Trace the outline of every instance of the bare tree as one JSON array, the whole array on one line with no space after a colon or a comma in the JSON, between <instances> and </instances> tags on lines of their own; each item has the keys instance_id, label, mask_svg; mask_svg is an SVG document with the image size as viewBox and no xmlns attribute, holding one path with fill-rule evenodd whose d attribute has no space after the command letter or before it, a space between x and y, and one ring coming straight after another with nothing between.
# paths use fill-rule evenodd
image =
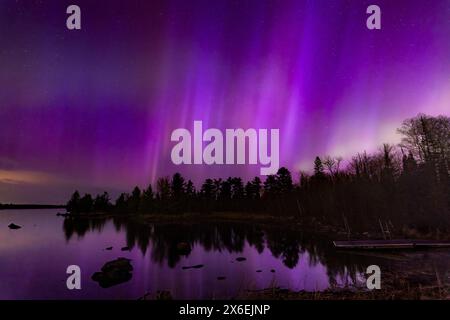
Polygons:
<instances>
[{"instance_id":1,"label":"bare tree","mask_svg":"<svg viewBox=\"0 0 450 320\"><path fill-rule=\"evenodd\" d=\"M449 168L450 154L450 117L441 115L436 117L429 116L424 114L420 114L415 117L405 120L402 125L397 131L403 135L402 139L401 146L407 149L418 160L423 163L428 163L434 165L436 169L436 175L439 176L439 167L443 166L450 176Z\"/></svg>"},{"instance_id":2,"label":"bare tree","mask_svg":"<svg viewBox=\"0 0 450 320\"><path fill-rule=\"evenodd\" d=\"M325 166L330 175L330 176L334 177L338 174L340 169L340 165L343 159L341 158L343 157L336 157L326 156L324 159L323 163Z\"/></svg>"}]
</instances>

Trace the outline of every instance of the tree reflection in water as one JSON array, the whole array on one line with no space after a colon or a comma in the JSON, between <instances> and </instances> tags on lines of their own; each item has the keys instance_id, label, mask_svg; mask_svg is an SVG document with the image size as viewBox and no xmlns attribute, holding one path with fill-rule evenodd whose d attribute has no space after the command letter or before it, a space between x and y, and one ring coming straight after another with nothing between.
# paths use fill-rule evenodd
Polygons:
<instances>
[{"instance_id":1,"label":"tree reflection in water","mask_svg":"<svg viewBox=\"0 0 450 320\"><path fill-rule=\"evenodd\" d=\"M199 245L207 252L213 251L235 253L242 253L246 245L253 247L260 255L266 247L274 257L282 261L287 268L291 269L297 266L301 257L307 253L309 265L314 266L320 263L326 267L330 285L338 285L337 279L344 279L344 282L355 283L359 274L364 273L367 265L373 263L373 258L369 264L367 257L350 255L338 252L333 248L329 239L322 239L303 232L286 230L286 228L271 226L261 226L249 224L225 223L169 223L147 224L124 217L116 217L112 218L65 218L63 225L66 240L70 241L74 236L81 238L89 232L96 232L101 233L106 223L111 219L117 232L124 231L126 235L126 244L130 249L137 248L145 255L150 248L149 254L153 262L160 264L166 263L170 268L174 268L184 254L177 249L177 244L183 242L189 244L192 248Z\"/></svg>"}]
</instances>

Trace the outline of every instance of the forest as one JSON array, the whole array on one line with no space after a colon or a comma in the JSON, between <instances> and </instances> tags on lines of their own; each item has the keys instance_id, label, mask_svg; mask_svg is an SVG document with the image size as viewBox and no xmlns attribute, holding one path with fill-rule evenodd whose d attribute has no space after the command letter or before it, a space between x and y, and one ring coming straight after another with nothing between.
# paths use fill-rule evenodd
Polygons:
<instances>
[{"instance_id":1,"label":"forest","mask_svg":"<svg viewBox=\"0 0 450 320\"><path fill-rule=\"evenodd\" d=\"M214 212L238 212L249 217L257 214L281 217L293 217L342 227L349 232L353 231L414 229L423 232L448 232L450 227L450 117L421 115L405 120L397 130L402 138L398 145L384 144L374 153L361 152L346 160L340 157L326 156L314 158L314 172L301 172L293 174L284 166L274 175L268 175L264 181L257 177L245 182L241 177L230 177L226 179L207 178L200 187L196 188L191 180L184 178L179 172L170 177L160 177L155 186L149 185L142 190L137 186L129 193L123 193L113 202L107 192L96 196L74 192L67 204L67 211L74 216L95 213L110 213L120 215L174 215L184 213L197 213L207 215Z\"/></svg>"}]
</instances>

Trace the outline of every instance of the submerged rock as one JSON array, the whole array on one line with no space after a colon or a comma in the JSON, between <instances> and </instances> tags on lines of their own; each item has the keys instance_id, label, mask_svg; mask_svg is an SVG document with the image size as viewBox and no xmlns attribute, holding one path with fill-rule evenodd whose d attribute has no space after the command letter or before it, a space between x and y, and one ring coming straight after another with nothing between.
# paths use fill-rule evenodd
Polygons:
<instances>
[{"instance_id":1,"label":"submerged rock","mask_svg":"<svg viewBox=\"0 0 450 320\"><path fill-rule=\"evenodd\" d=\"M201 268L205 265L200 264L199 265L187 266L183 266L182 268L183 270L190 269L196 269Z\"/></svg>"},{"instance_id":2,"label":"submerged rock","mask_svg":"<svg viewBox=\"0 0 450 320\"><path fill-rule=\"evenodd\" d=\"M177 244L176 248L178 253L182 255L188 255L191 251L191 247L189 243L185 242L181 242Z\"/></svg>"},{"instance_id":3,"label":"submerged rock","mask_svg":"<svg viewBox=\"0 0 450 320\"><path fill-rule=\"evenodd\" d=\"M256 270L257 274L258 273L262 272L262 270Z\"/></svg>"},{"instance_id":4,"label":"submerged rock","mask_svg":"<svg viewBox=\"0 0 450 320\"><path fill-rule=\"evenodd\" d=\"M273 269L270 270L271 273L275 273L275 270Z\"/></svg>"},{"instance_id":5,"label":"submerged rock","mask_svg":"<svg viewBox=\"0 0 450 320\"><path fill-rule=\"evenodd\" d=\"M109 251L113 249L112 245L111 247L108 247L104 249Z\"/></svg>"},{"instance_id":6,"label":"submerged rock","mask_svg":"<svg viewBox=\"0 0 450 320\"><path fill-rule=\"evenodd\" d=\"M170 291L157 291L156 296L156 300L171 300L173 299Z\"/></svg>"},{"instance_id":7,"label":"submerged rock","mask_svg":"<svg viewBox=\"0 0 450 320\"><path fill-rule=\"evenodd\" d=\"M122 246L121 251L132 251L130 250L132 249L127 246L123 247Z\"/></svg>"},{"instance_id":8,"label":"submerged rock","mask_svg":"<svg viewBox=\"0 0 450 320\"><path fill-rule=\"evenodd\" d=\"M8 225L8 228L10 229L17 230L15 229L19 229L22 227L13 223L12 223Z\"/></svg>"},{"instance_id":9,"label":"submerged rock","mask_svg":"<svg viewBox=\"0 0 450 320\"><path fill-rule=\"evenodd\" d=\"M139 297L137 300L147 300L147 298L151 296L151 293L150 292L146 292L143 296Z\"/></svg>"},{"instance_id":10,"label":"submerged rock","mask_svg":"<svg viewBox=\"0 0 450 320\"><path fill-rule=\"evenodd\" d=\"M70 216L70 213L61 213L59 212L55 215L58 216L66 217Z\"/></svg>"},{"instance_id":11,"label":"submerged rock","mask_svg":"<svg viewBox=\"0 0 450 320\"><path fill-rule=\"evenodd\" d=\"M244 257L240 257L236 258L236 261L241 262L241 261L245 261L247 259Z\"/></svg>"},{"instance_id":12,"label":"submerged rock","mask_svg":"<svg viewBox=\"0 0 450 320\"><path fill-rule=\"evenodd\" d=\"M217 277L217 280L224 280L227 278L224 276L221 276Z\"/></svg>"},{"instance_id":13,"label":"submerged rock","mask_svg":"<svg viewBox=\"0 0 450 320\"><path fill-rule=\"evenodd\" d=\"M108 288L115 285L125 282L129 281L132 277L131 270L132 272L133 268L130 262L132 260L121 257L117 259L106 263L101 269L101 272L97 272L92 275L92 280L97 281L102 288Z\"/></svg>"}]
</instances>

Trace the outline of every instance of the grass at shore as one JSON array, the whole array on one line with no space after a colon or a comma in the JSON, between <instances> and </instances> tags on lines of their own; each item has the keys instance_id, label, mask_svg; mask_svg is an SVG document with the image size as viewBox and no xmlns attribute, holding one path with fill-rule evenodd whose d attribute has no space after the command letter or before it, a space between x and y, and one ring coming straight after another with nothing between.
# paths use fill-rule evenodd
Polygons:
<instances>
[{"instance_id":1,"label":"grass at shore","mask_svg":"<svg viewBox=\"0 0 450 320\"><path fill-rule=\"evenodd\" d=\"M382 272L381 284L381 288L372 290L367 289L364 279L357 284L340 287L331 287L327 290L314 292L304 291L294 291L287 289L280 288L275 286L261 290L249 290L241 292L236 299L253 300L450 300L450 284L446 279L442 279L434 267L430 266L423 268L416 268L409 261L404 268L387 269Z\"/></svg>"},{"instance_id":2,"label":"grass at shore","mask_svg":"<svg viewBox=\"0 0 450 320\"><path fill-rule=\"evenodd\" d=\"M388 288L377 290L359 289L353 288L331 289L319 292L298 291L298 292L277 288L271 288L258 291L248 291L239 296L238 299L249 300L446 300L450 299L450 287L442 287L435 285L436 286L396 288Z\"/></svg>"}]
</instances>

